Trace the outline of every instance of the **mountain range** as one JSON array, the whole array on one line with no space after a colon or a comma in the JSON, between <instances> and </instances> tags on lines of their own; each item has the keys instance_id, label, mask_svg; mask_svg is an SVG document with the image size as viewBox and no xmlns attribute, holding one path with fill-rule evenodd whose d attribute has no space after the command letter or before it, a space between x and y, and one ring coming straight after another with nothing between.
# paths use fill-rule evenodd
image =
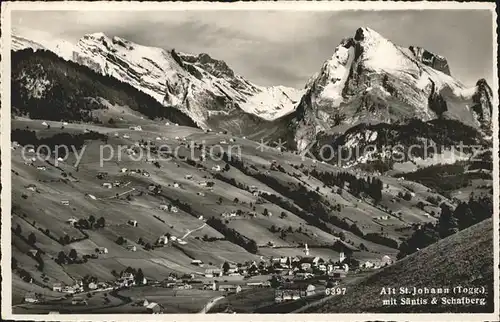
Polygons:
<instances>
[{"instance_id":1,"label":"mountain range","mask_svg":"<svg viewBox=\"0 0 500 322\"><path fill-rule=\"evenodd\" d=\"M281 86L264 87L254 84L236 73L223 61L215 59L204 53L193 55L174 50L143 46L118 37L109 37L102 33L84 35L76 44L55 40L31 40L13 35L13 51L27 48L49 50L62 58L87 67L100 74L112 77L145 93L163 105L176 108L188 116L201 128L223 130L256 138L284 138L290 147L302 151L316 142L318 137L343 132L357 124L392 123L404 122L415 118L425 122L437 119L456 120L485 134L491 132L492 92L485 79L478 80L475 86L467 87L453 77L446 58L417 46L400 47L370 28L358 28L353 37L344 38L331 56L307 82L302 90Z\"/></svg>"}]
</instances>

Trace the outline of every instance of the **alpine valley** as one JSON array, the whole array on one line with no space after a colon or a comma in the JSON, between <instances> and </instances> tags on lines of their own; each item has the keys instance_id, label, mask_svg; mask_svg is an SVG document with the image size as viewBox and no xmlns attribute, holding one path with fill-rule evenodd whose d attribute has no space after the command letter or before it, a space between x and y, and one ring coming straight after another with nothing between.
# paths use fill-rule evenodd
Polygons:
<instances>
[{"instance_id":1,"label":"alpine valley","mask_svg":"<svg viewBox=\"0 0 500 322\"><path fill-rule=\"evenodd\" d=\"M161 310L143 302L154 300L165 313L256 312L329 311L332 301L309 304L325 296L325 280L337 273L339 285L369 285L373 275L389 281L401 278L400 268L441 256L439 244L455 255L465 243L470 249L485 249L493 244L493 234L480 235L493 212L492 137L493 91L483 78L468 87L455 78L446 58L416 45L402 48L370 28L360 28L339 43L332 55L300 89L278 85L269 87L254 84L208 53L184 53L172 48L150 47L100 33L86 34L76 44L56 39L28 39L13 34L11 58L12 146L12 269L14 313L140 313ZM316 290L311 300L286 301L280 290L293 280L308 279ZM492 269L475 270L473 274L450 270L443 279L474 285L493 281ZM474 252L466 260L472 263L494 264L492 252ZM350 301L352 312L363 311L371 301L360 296ZM103 150L126 146L123 155L102 159ZM50 146L43 161L34 155L40 146ZM490 308L494 297L490 293L487 306L473 308L479 313ZM60 155L62 143L76 148ZM464 243L463 236L481 236ZM229 154L237 146L238 156ZM147 158L136 158L147 150Z\"/></svg>"}]
</instances>

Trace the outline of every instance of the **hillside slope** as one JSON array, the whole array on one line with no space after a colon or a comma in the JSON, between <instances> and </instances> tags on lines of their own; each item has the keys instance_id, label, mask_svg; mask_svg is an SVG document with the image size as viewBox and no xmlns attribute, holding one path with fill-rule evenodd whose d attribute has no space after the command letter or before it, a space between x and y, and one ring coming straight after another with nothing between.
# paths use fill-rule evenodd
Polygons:
<instances>
[{"instance_id":1,"label":"hillside slope","mask_svg":"<svg viewBox=\"0 0 500 322\"><path fill-rule=\"evenodd\" d=\"M385 312L390 313L401 312L493 312L493 301L494 297L493 286L493 224L491 218L442 240L404 259L365 278L346 285L347 291L346 296L329 297L299 311L303 313L370 312ZM416 288L447 287L452 288L457 286L485 288L486 294L476 294L468 297L487 298L485 305L402 305L382 306L382 300L389 299L390 295L379 295L383 287L396 288L398 291L400 287ZM450 294L446 295L436 295L440 300L441 296L460 298L468 294ZM397 295L392 297L400 299L406 297L412 298L412 296ZM430 298L434 295L422 295L414 297Z\"/></svg>"},{"instance_id":2,"label":"hillside slope","mask_svg":"<svg viewBox=\"0 0 500 322\"><path fill-rule=\"evenodd\" d=\"M131 109L152 119L158 118L188 126L197 126L190 118L175 108L163 106L147 95L127 84L119 81L114 78L97 74L88 68L69 61L65 61L50 51L26 49L12 53L12 74L11 81L12 111L14 115L26 115L34 119L47 119L52 120L101 122L95 114L98 110L109 109L103 100L112 105L127 106Z\"/></svg>"}]
</instances>

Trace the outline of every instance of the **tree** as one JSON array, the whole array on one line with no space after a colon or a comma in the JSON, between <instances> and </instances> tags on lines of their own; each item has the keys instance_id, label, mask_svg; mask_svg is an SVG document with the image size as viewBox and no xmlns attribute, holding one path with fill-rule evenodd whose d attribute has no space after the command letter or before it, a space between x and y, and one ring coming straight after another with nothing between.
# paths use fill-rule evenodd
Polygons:
<instances>
[{"instance_id":1,"label":"tree","mask_svg":"<svg viewBox=\"0 0 500 322\"><path fill-rule=\"evenodd\" d=\"M443 203L441 205L441 213L439 219L438 228L439 236L442 238L452 235L458 231L458 220L453 215L451 208L447 204Z\"/></svg>"},{"instance_id":2,"label":"tree","mask_svg":"<svg viewBox=\"0 0 500 322\"><path fill-rule=\"evenodd\" d=\"M97 221L97 227L105 227L105 219L102 217L100 217Z\"/></svg>"},{"instance_id":3,"label":"tree","mask_svg":"<svg viewBox=\"0 0 500 322\"><path fill-rule=\"evenodd\" d=\"M94 216L92 215L90 215L88 221L91 227L93 226L96 220Z\"/></svg>"},{"instance_id":4,"label":"tree","mask_svg":"<svg viewBox=\"0 0 500 322\"><path fill-rule=\"evenodd\" d=\"M144 275L141 268L139 268L137 272L137 274L135 274L135 281L137 285L143 285L144 279Z\"/></svg>"},{"instance_id":5,"label":"tree","mask_svg":"<svg viewBox=\"0 0 500 322\"><path fill-rule=\"evenodd\" d=\"M239 199L238 198L234 198L233 202L236 203L240 202L239 201Z\"/></svg>"},{"instance_id":6,"label":"tree","mask_svg":"<svg viewBox=\"0 0 500 322\"><path fill-rule=\"evenodd\" d=\"M30 245L34 245L36 242L36 237L34 233L33 232L29 234L28 238L28 242Z\"/></svg>"},{"instance_id":7,"label":"tree","mask_svg":"<svg viewBox=\"0 0 500 322\"><path fill-rule=\"evenodd\" d=\"M115 120L112 118L111 117L108 121L108 124L112 125L115 124Z\"/></svg>"},{"instance_id":8,"label":"tree","mask_svg":"<svg viewBox=\"0 0 500 322\"><path fill-rule=\"evenodd\" d=\"M74 261L76 260L78 255L77 256L77 251L75 249L71 249L68 255L69 258Z\"/></svg>"},{"instance_id":9,"label":"tree","mask_svg":"<svg viewBox=\"0 0 500 322\"><path fill-rule=\"evenodd\" d=\"M230 264L226 261L227 262L224 262L223 266L222 266L224 274L228 274L226 273L228 272L230 268Z\"/></svg>"},{"instance_id":10,"label":"tree","mask_svg":"<svg viewBox=\"0 0 500 322\"><path fill-rule=\"evenodd\" d=\"M218 204L222 204L223 200L222 201L222 197L219 197L218 202Z\"/></svg>"},{"instance_id":11,"label":"tree","mask_svg":"<svg viewBox=\"0 0 500 322\"><path fill-rule=\"evenodd\" d=\"M340 232L339 234L339 238L343 241L345 241L346 237L344 232Z\"/></svg>"},{"instance_id":12,"label":"tree","mask_svg":"<svg viewBox=\"0 0 500 322\"><path fill-rule=\"evenodd\" d=\"M60 251L58 254L57 261L59 264L65 264L66 262L66 253L65 255L64 251Z\"/></svg>"},{"instance_id":13,"label":"tree","mask_svg":"<svg viewBox=\"0 0 500 322\"><path fill-rule=\"evenodd\" d=\"M264 217L265 216L268 216L269 214L268 210L266 207L263 212Z\"/></svg>"},{"instance_id":14,"label":"tree","mask_svg":"<svg viewBox=\"0 0 500 322\"><path fill-rule=\"evenodd\" d=\"M116 241L117 244L119 245L123 245L125 243L125 239L121 236L119 236Z\"/></svg>"},{"instance_id":15,"label":"tree","mask_svg":"<svg viewBox=\"0 0 500 322\"><path fill-rule=\"evenodd\" d=\"M228 165L227 162L223 169L225 171L229 171L230 169L229 163Z\"/></svg>"},{"instance_id":16,"label":"tree","mask_svg":"<svg viewBox=\"0 0 500 322\"><path fill-rule=\"evenodd\" d=\"M18 223L16 227L14 230L15 235L19 236L20 234L21 236L22 231L21 227Z\"/></svg>"}]
</instances>

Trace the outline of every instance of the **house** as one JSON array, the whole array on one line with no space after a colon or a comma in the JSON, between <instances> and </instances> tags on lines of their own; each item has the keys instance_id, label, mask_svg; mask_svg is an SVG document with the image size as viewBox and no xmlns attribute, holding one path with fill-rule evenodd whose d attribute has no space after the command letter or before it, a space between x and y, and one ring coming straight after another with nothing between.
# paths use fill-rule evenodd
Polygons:
<instances>
[{"instance_id":1,"label":"house","mask_svg":"<svg viewBox=\"0 0 500 322\"><path fill-rule=\"evenodd\" d=\"M193 177L191 174L187 174L186 176L185 174L185 179L191 180Z\"/></svg>"},{"instance_id":2,"label":"house","mask_svg":"<svg viewBox=\"0 0 500 322\"><path fill-rule=\"evenodd\" d=\"M123 168L119 171L122 173L126 173L128 171L127 168Z\"/></svg>"},{"instance_id":3,"label":"house","mask_svg":"<svg viewBox=\"0 0 500 322\"><path fill-rule=\"evenodd\" d=\"M217 268L209 268L205 270L205 277L209 278L216 277L221 277L223 274L222 270Z\"/></svg>"},{"instance_id":4,"label":"house","mask_svg":"<svg viewBox=\"0 0 500 322\"><path fill-rule=\"evenodd\" d=\"M202 261L197 259L193 259L191 262L192 265L200 266L201 267L203 266L203 262Z\"/></svg>"},{"instance_id":5,"label":"house","mask_svg":"<svg viewBox=\"0 0 500 322\"><path fill-rule=\"evenodd\" d=\"M198 183L200 184L198 185L203 186L207 186L207 182L206 181L202 181Z\"/></svg>"},{"instance_id":6,"label":"house","mask_svg":"<svg viewBox=\"0 0 500 322\"><path fill-rule=\"evenodd\" d=\"M280 303L285 301L294 300L311 296L316 294L316 290L315 286L311 284L299 283L286 283L275 290L275 302Z\"/></svg>"},{"instance_id":7,"label":"house","mask_svg":"<svg viewBox=\"0 0 500 322\"><path fill-rule=\"evenodd\" d=\"M216 291L217 289L216 283L214 281L212 282L207 282L203 284L202 289L205 290L211 290Z\"/></svg>"},{"instance_id":8,"label":"house","mask_svg":"<svg viewBox=\"0 0 500 322\"><path fill-rule=\"evenodd\" d=\"M98 286L95 282L91 282L88 284L88 288L91 290L94 290L98 288Z\"/></svg>"},{"instance_id":9,"label":"house","mask_svg":"<svg viewBox=\"0 0 500 322\"><path fill-rule=\"evenodd\" d=\"M39 301L39 300L34 293L29 293L25 295L24 300L25 303L38 303Z\"/></svg>"},{"instance_id":10,"label":"house","mask_svg":"<svg viewBox=\"0 0 500 322\"><path fill-rule=\"evenodd\" d=\"M381 266L385 266L392 265L393 263L393 262L392 258L387 255L384 255L381 260Z\"/></svg>"},{"instance_id":11,"label":"house","mask_svg":"<svg viewBox=\"0 0 500 322\"><path fill-rule=\"evenodd\" d=\"M179 239L178 238L177 242L182 245L186 245L188 243L186 241Z\"/></svg>"},{"instance_id":12,"label":"house","mask_svg":"<svg viewBox=\"0 0 500 322\"><path fill-rule=\"evenodd\" d=\"M114 186L110 183L106 182L107 183L103 183L102 186L103 187L109 189L110 189Z\"/></svg>"},{"instance_id":13,"label":"house","mask_svg":"<svg viewBox=\"0 0 500 322\"><path fill-rule=\"evenodd\" d=\"M98 248L98 253L101 254L106 254L108 253L108 249L105 247L98 247L97 250Z\"/></svg>"},{"instance_id":14,"label":"house","mask_svg":"<svg viewBox=\"0 0 500 322\"><path fill-rule=\"evenodd\" d=\"M178 212L178 208L175 206L171 206L170 211L174 213L177 213Z\"/></svg>"},{"instance_id":15,"label":"house","mask_svg":"<svg viewBox=\"0 0 500 322\"><path fill-rule=\"evenodd\" d=\"M39 251L35 249L31 249L27 252L30 254L35 257L37 256L38 252Z\"/></svg>"},{"instance_id":16,"label":"house","mask_svg":"<svg viewBox=\"0 0 500 322\"><path fill-rule=\"evenodd\" d=\"M176 182L174 182L173 186L175 187L173 188L178 188L181 186Z\"/></svg>"},{"instance_id":17,"label":"house","mask_svg":"<svg viewBox=\"0 0 500 322\"><path fill-rule=\"evenodd\" d=\"M137 220L129 220L128 223L130 226L137 227L138 225L138 224Z\"/></svg>"},{"instance_id":18,"label":"house","mask_svg":"<svg viewBox=\"0 0 500 322\"><path fill-rule=\"evenodd\" d=\"M54 283L52 287L52 290L55 292L62 292L62 288L63 288L61 283Z\"/></svg>"},{"instance_id":19,"label":"house","mask_svg":"<svg viewBox=\"0 0 500 322\"><path fill-rule=\"evenodd\" d=\"M230 274L238 272L238 268L237 265L231 263L230 262L229 267L227 271L227 274Z\"/></svg>"},{"instance_id":20,"label":"house","mask_svg":"<svg viewBox=\"0 0 500 322\"><path fill-rule=\"evenodd\" d=\"M27 186L26 189L31 191L36 192L37 190L36 186L32 184L31 184Z\"/></svg>"},{"instance_id":21,"label":"house","mask_svg":"<svg viewBox=\"0 0 500 322\"><path fill-rule=\"evenodd\" d=\"M170 239L172 241L176 241L177 239L177 237L173 236L171 236Z\"/></svg>"},{"instance_id":22,"label":"house","mask_svg":"<svg viewBox=\"0 0 500 322\"><path fill-rule=\"evenodd\" d=\"M70 286L65 286L62 288L62 292L65 293L70 294L74 294L75 292L75 291L74 287Z\"/></svg>"},{"instance_id":23,"label":"house","mask_svg":"<svg viewBox=\"0 0 500 322\"><path fill-rule=\"evenodd\" d=\"M78 220L74 218L71 218L66 221L66 222L72 226L76 226L75 225L78 221Z\"/></svg>"},{"instance_id":24,"label":"house","mask_svg":"<svg viewBox=\"0 0 500 322\"><path fill-rule=\"evenodd\" d=\"M203 220L204 218L201 214L198 218L199 220Z\"/></svg>"},{"instance_id":25,"label":"house","mask_svg":"<svg viewBox=\"0 0 500 322\"><path fill-rule=\"evenodd\" d=\"M364 268L371 269L369 268L374 268L375 264L374 263L370 261L368 261L364 262L361 266Z\"/></svg>"},{"instance_id":26,"label":"house","mask_svg":"<svg viewBox=\"0 0 500 322\"><path fill-rule=\"evenodd\" d=\"M60 157L58 158L57 159L58 162L62 162L65 160L61 157Z\"/></svg>"},{"instance_id":27,"label":"house","mask_svg":"<svg viewBox=\"0 0 500 322\"><path fill-rule=\"evenodd\" d=\"M215 171L220 172L222 169L220 165L217 165L211 168L213 169L211 170Z\"/></svg>"},{"instance_id":28,"label":"house","mask_svg":"<svg viewBox=\"0 0 500 322\"><path fill-rule=\"evenodd\" d=\"M64 205L69 206L70 202L69 204L69 200L61 200L61 204Z\"/></svg>"},{"instance_id":29,"label":"house","mask_svg":"<svg viewBox=\"0 0 500 322\"><path fill-rule=\"evenodd\" d=\"M45 171L46 169L46 167L44 166L37 166L37 170Z\"/></svg>"},{"instance_id":30,"label":"house","mask_svg":"<svg viewBox=\"0 0 500 322\"><path fill-rule=\"evenodd\" d=\"M134 245L127 245L126 249L133 252L137 251L137 247Z\"/></svg>"},{"instance_id":31,"label":"house","mask_svg":"<svg viewBox=\"0 0 500 322\"><path fill-rule=\"evenodd\" d=\"M47 122L43 121L45 122L42 122L42 125L47 127L48 126Z\"/></svg>"},{"instance_id":32,"label":"house","mask_svg":"<svg viewBox=\"0 0 500 322\"><path fill-rule=\"evenodd\" d=\"M130 126L129 129L131 130L138 131L142 131L142 127L140 126Z\"/></svg>"},{"instance_id":33,"label":"house","mask_svg":"<svg viewBox=\"0 0 500 322\"><path fill-rule=\"evenodd\" d=\"M205 193L201 192L197 192L197 195L200 196L204 197L205 195Z\"/></svg>"},{"instance_id":34,"label":"house","mask_svg":"<svg viewBox=\"0 0 500 322\"><path fill-rule=\"evenodd\" d=\"M164 245L166 245L168 242L168 237L164 235L162 236L160 236L157 241L157 244Z\"/></svg>"},{"instance_id":35,"label":"house","mask_svg":"<svg viewBox=\"0 0 500 322\"><path fill-rule=\"evenodd\" d=\"M300 264L309 264L309 267L316 267L321 263L325 261L319 257L315 256L317 257L305 257L300 260Z\"/></svg>"},{"instance_id":36,"label":"house","mask_svg":"<svg viewBox=\"0 0 500 322\"><path fill-rule=\"evenodd\" d=\"M147 177L151 177L150 176L149 172L145 171L142 172L143 176Z\"/></svg>"},{"instance_id":37,"label":"house","mask_svg":"<svg viewBox=\"0 0 500 322\"><path fill-rule=\"evenodd\" d=\"M144 301L139 301L138 305L145 307L146 307L150 304L148 300L146 299L142 300Z\"/></svg>"},{"instance_id":38,"label":"house","mask_svg":"<svg viewBox=\"0 0 500 322\"><path fill-rule=\"evenodd\" d=\"M170 206L168 205L160 205L160 209L165 211L169 211L170 209L169 210Z\"/></svg>"},{"instance_id":39,"label":"house","mask_svg":"<svg viewBox=\"0 0 500 322\"><path fill-rule=\"evenodd\" d=\"M229 284L227 285L219 285L219 286L218 290L222 292L233 293L239 293L241 290L241 286L239 285L235 285Z\"/></svg>"}]
</instances>

